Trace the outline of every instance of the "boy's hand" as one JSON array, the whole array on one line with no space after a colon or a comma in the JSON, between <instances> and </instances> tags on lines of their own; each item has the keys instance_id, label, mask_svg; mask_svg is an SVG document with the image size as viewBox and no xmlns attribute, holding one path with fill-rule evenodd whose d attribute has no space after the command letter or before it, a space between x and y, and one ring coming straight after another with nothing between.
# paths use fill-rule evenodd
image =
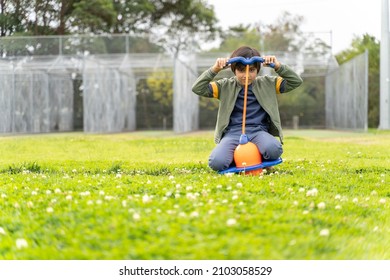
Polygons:
<instances>
[{"instance_id":1,"label":"boy's hand","mask_svg":"<svg viewBox=\"0 0 390 280\"><path fill-rule=\"evenodd\" d=\"M230 59L228 58L217 58L216 62L215 63L212 67L212 71L216 73L217 73L224 69L225 68L226 68L228 60Z\"/></svg>"},{"instance_id":2,"label":"boy's hand","mask_svg":"<svg viewBox=\"0 0 390 280\"><path fill-rule=\"evenodd\" d=\"M264 56L263 58L264 60L263 65L266 65L267 66L272 63L275 65L274 68L276 70L278 70L281 64L280 63L276 58L275 56Z\"/></svg>"}]
</instances>

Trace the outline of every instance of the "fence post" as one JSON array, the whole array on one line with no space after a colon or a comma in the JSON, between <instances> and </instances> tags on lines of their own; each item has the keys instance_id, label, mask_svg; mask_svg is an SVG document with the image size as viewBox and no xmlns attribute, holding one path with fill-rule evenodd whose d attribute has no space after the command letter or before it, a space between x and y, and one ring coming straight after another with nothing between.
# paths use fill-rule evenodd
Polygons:
<instances>
[{"instance_id":1,"label":"fence post","mask_svg":"<svg viewBox=\"0 0 390 280\"><path fill-rule=\"evenodd\" d=\"M292 123L293 121L293 128L294 130L298 130L299 126L299 116L295 115L293 117Z\"/></svg>"},{"instance_id":2,"label":"fence post","mask_svg":"<svg viewBox=\"0 0 390 280\"><path fill-rule=\"evenodd\" d=\"M173 127L175 132L180 133L193 131L199 129L199 110L198 106L199 102L199 97L192 92L192 85L196 78L196 60L194 55L188 55L183 57L179 56L174 58L174 80L173 85L174 89L173 94Z\"/></svg>"}]
</instances>

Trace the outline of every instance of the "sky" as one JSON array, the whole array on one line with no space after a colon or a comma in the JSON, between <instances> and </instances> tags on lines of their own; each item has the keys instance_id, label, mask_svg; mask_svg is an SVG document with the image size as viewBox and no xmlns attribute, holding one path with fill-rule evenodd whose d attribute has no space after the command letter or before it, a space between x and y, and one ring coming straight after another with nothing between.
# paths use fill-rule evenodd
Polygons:
<instances>
[{"instance_id":1,"label":"sky","mask_svg":"<svg viewBox=\"0 0 390 280\"><path fill-rule=\"evenodd\" d=\"M237 25L241 23L246 24L252 24L260 22L263 24L272 24L286 11L293 15L303 16L304 20L301 29L304 32L314 32L320 38L331 44L333 55L350 47L354 36L360 36L366 33L376 37L380 42L381 36L381 8L382 0L206 0L209 4L214 6L214 10L219 21L219 25L224 28Z\"/></svg>"}]
</instances>

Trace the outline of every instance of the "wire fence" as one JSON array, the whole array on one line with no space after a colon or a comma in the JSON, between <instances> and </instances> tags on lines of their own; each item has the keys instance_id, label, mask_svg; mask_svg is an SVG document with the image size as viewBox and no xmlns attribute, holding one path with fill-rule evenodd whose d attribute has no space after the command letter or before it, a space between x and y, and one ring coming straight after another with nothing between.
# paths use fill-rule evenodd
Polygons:
<instances>
[{"instance_id":1,"label":"wire fence","mask_svg":"<svg viewBox=\"0 0 390 280\"><path fill-rule=\"evenodd\" d=\"M368 125L368 51L367 51L344 64L337 70L327 75L326 80L326 124L327 128L336 129L350 129L367 131Z\"/></svg>"},{"instance_id":2,"label":"wire fence","mask_svg":"<svg viewBox=\"0 0 390 280\"><path fill-rule=\"evenodd\" d=\"M225 57L229 55L225 53L182 53L177 58L167 54L144 38L125 35L113 36L68 36L1 38L0 43L0 109L3 113L0 117L0 133L33 133L81 130L87 132L118 132L138 130L167 129L177 132L185 132L200 129L212 129L215 124L218 102L205 98L200 98L191 92L191 87L198 75L212 65L217 57ZM331 54L311 55L296 53L273 53L281 61L289 65L304 77L304 86L291 95L283 96L280 100L282 123L288 127L325 127L325 87L331 89L329 93L335 90L331 82L325 84L325 76L339 67L335 59ZM233 76L230 70L220 72L217 78ZM272 69L262 68L261 75L275 75Z\"/></svg>"}]
</instances>

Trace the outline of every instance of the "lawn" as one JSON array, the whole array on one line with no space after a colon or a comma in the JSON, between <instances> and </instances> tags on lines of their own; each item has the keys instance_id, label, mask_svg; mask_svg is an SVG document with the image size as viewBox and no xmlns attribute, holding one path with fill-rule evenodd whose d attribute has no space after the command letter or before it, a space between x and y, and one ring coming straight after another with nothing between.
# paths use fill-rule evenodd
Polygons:
<instances>
[{"instance_id":1,"label":"lawn","mask_svg":"<svg viewBox=\"0 0 390 280\"><path fill-rule=\"evenodd\" d=\"M390 132L374 131L363 133L311 130L286 131L283 158L284 162L271 172L259 176L219 175L207 168L207 157L214 146L212 131L176 135L171 132L141 132L101 135L77 133L6 136L0 138L0 259L106 259L172 260L251 259L293 260L390 259Z\"/></svg>"}]
</instances>

